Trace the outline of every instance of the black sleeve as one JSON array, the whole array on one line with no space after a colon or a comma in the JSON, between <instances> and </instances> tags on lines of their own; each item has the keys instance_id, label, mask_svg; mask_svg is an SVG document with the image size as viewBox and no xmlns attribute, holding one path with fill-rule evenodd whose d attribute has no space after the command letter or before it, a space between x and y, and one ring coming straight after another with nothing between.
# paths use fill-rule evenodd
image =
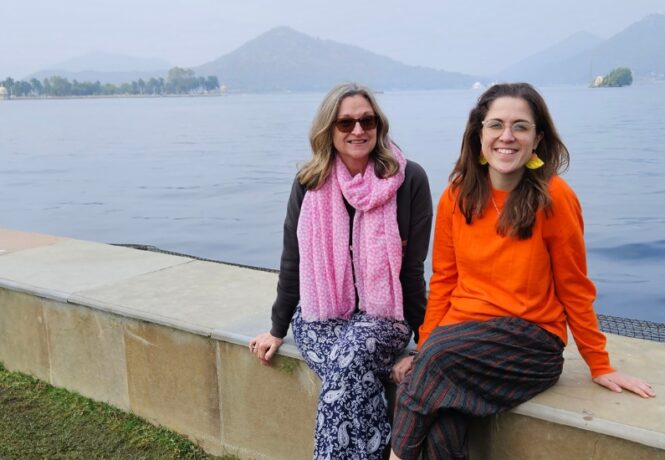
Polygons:
<instances>
[{"instance_id":1,"label":"black sleeve","mask_svg":"<svg viewBox=\"0 0 665 460\"><path fill-rule=\"evenodd\" d=\"M275 337L283 338L287 334L290 322L299 301L299 251L296 231L302 202L305 194L305 189L295 178L287 207L287 211L284 226L283 245L277 289L277 297L272 307L272 326L270 332Z\"/></svg>"},{"instance_id":2,"label":"black sleeve","mask_svg":"<svg viewBox=\"0 0 665 460\"><path fill-rule=\"evenodd\" d=\"M404 315L407 322L414 332L414 341L418 343L418 330L424 319L426 303L426 283L424 277L424 263L428 253L433 215L431 194L427 176L423 168L416 163L409 161L405 171L406 177L403 186L404 190L398 198L398 214L401 236L406 243L400 276L403 293Z\"/></svg>"}]
</instances>

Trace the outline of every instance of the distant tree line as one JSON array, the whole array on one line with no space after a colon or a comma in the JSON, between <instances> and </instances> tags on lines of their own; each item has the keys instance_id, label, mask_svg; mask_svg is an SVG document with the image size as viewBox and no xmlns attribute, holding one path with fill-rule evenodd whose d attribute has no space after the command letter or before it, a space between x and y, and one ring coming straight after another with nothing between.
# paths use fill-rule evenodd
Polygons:
<instances>
[{"instance_id":1,"label":"distant tree line","mask_svg":"<svg viewBox=\"0 0 665 460\"><path fill-rule=\"evenodd\" d=\"M58 76L52 76L41 81L35 78L28 80L17 80L7 77L4 81L0 81L0 85L5 87L11 97L37 97L44 96L48 97L77 96L146 95L203 94L219 90L220 85L217 76L197 77L194 70L175 67L169 70L167 78L151 78L146 81L142 79L118 85L107 83L103 84L98 81L94 82L79 82L75 79L71 82L66 78Z\"/></svg>"}]
</instances>

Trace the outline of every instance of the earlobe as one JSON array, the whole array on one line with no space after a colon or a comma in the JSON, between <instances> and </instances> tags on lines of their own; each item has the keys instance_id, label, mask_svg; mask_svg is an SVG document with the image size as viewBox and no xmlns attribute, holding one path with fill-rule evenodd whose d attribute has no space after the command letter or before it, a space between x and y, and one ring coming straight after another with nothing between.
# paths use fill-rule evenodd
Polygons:
<instances>
[{"instance_id":1,"label":"earlobe","mask_svg":"<svg viewBox=\"0 0 665 460\"><path fill-rule=\"evenodd\" d=\"M537 150L536 149L538 146L543 137L543 132L539 133L538 134L535 141L534 145L533 150Z\"/></svg>"}]
</instances>

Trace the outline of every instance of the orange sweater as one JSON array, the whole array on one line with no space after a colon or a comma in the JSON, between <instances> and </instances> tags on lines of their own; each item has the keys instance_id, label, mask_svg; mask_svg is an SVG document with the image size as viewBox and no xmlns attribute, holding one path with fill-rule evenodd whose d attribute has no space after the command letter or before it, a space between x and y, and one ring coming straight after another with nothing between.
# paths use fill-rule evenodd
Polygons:
<instances>
[{"instance_id":1,"label":"orange sweater","mask_svg":"<svg viewBox=\"0 0 665 460\"><path fill-rule=\"evenodd\" d=\"M551 215L547 218L542 210L538 211L532 237L526 240L499 236L496 231L497 213L493 205L488 206L482 218L475 217L471 225L467 225L449 185L444 192L438 205L433 250L433 272L425 318L420 330L419 349L435 327L471 320L487 320L494 317L515 316L537 324L567 342L567 323L583 358L591 368L592 378L613 371L605 347L606 338L599 329L593 306L595 287L587 276L581 207L575 193L560 177L556 176L550 181L549 188L553 204ZM509 193L493 189L492 194L500 210Z\"/></svg>"}]
</instances>

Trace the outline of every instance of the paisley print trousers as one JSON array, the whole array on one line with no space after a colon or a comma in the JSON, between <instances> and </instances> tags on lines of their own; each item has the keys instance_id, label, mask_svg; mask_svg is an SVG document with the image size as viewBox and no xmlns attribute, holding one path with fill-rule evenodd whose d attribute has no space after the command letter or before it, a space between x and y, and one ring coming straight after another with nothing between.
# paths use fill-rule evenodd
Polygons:
<instances>
[{"instance_id":1,"label":"paisley print trousers","mask_svg":"<svg viewBox=\"0 0 665 460\"><path fill-rule=\"evenodd\" d=\"M391 431L387 410L387 404L382 379L386 379L396 358L406 346L411 336L411 330L405 321L373 317L357 311L348 320L334 319L323 321L304 321L298 306L292 321L292 329L296 343L307 364L321 378L322 386L318 404L315 436L314 459L332 460L381 459L390 437Z\"/></svg>"}]
</instances>

